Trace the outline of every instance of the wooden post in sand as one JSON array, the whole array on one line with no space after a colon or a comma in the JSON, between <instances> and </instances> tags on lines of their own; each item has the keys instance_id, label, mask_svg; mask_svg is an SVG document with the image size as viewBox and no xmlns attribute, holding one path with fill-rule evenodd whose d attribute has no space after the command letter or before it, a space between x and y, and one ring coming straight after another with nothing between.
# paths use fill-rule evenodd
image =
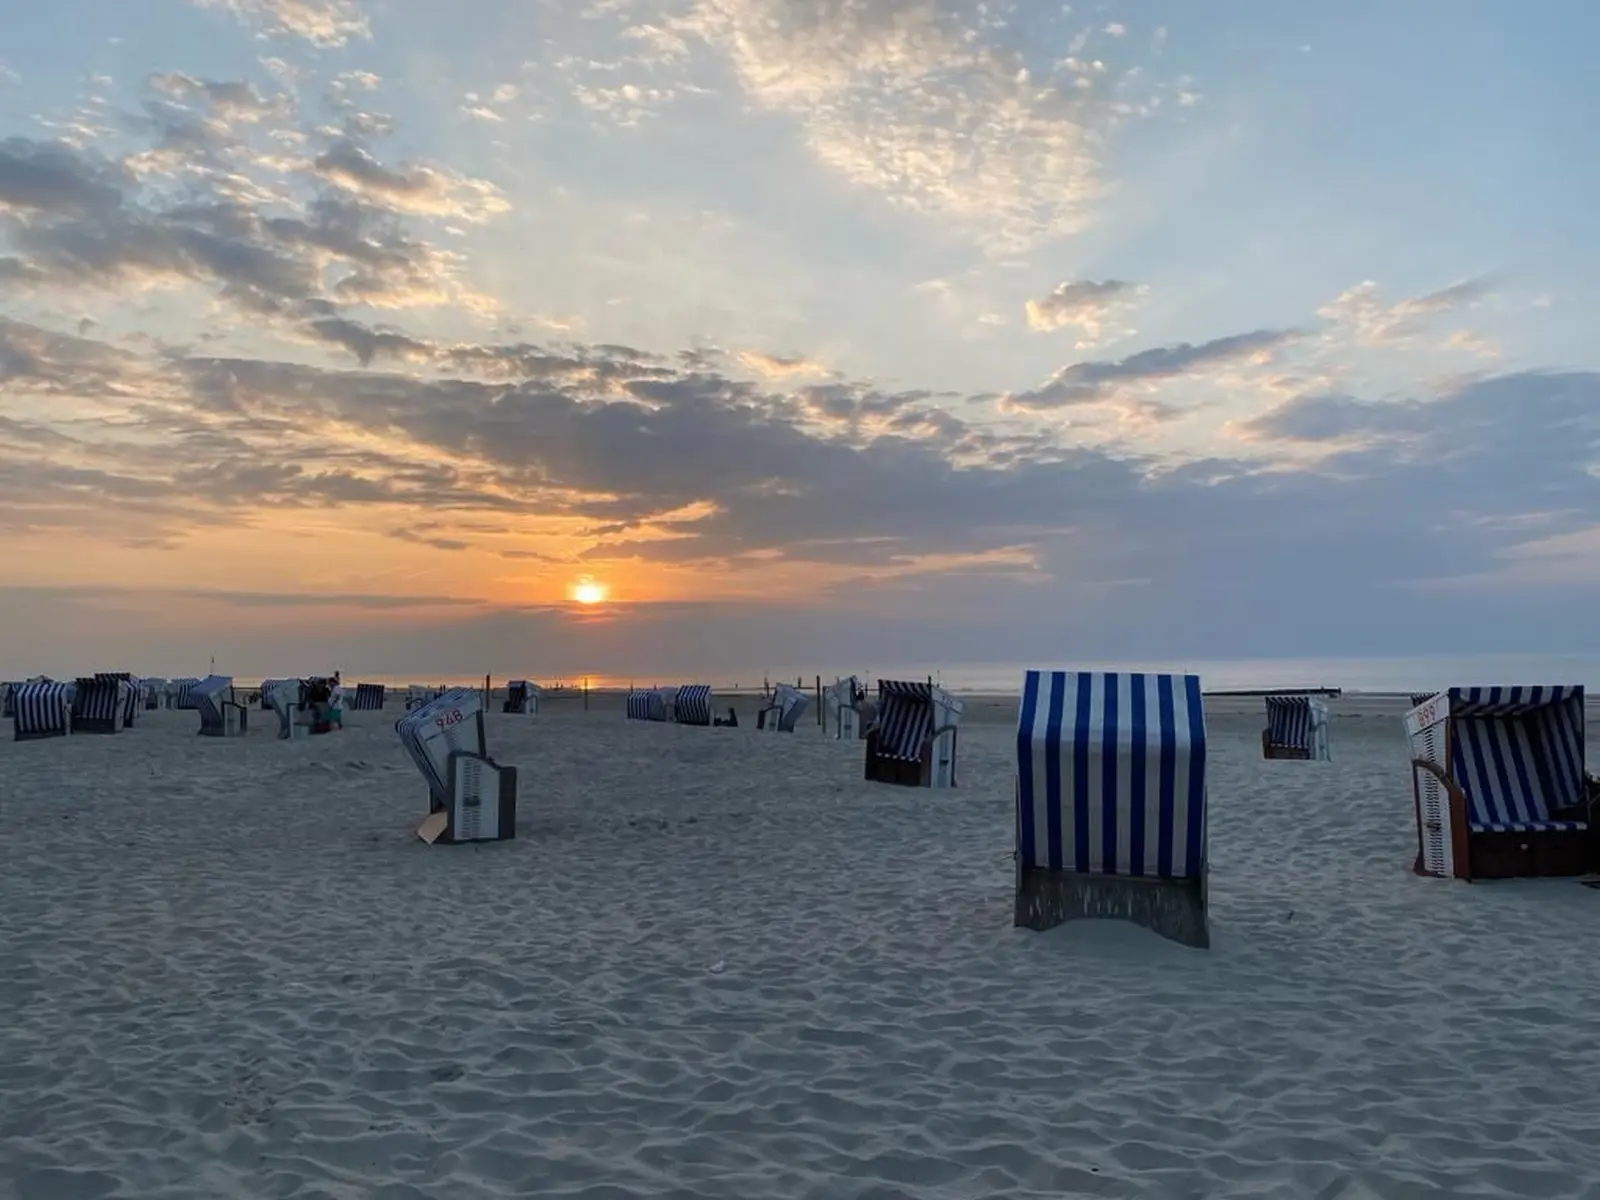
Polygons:
<instances>
[{"instance_id":1,"label":"wooden post in sand","mask_svg":"<svg viewBox=\"0 0 1600 1200\"><path fill-rule=\"evenodd\" d=\"M492 696L491 679L490 675L486 674L484 682L483 693L483 705L484 711L489 711Z\"/></svg>"},{"instance_id":2,"label":"wooden post in sand","mask_svg":"<svg viewBox=\"0 0 1600 1200\"><path fill-rule=\"evenodd\" d=\"M821 679L819 674L815 678L816 707L817 711L817 722L820 727L824 727L825 723L823 711L823 700Z\"/></svg>"},{"instance_id":3,"label":"wooden post in sand","mask_svg":"<svg viewBox=\"0 0 1600 1200\"><path fill-rule=\"evenodd\" d=\"M589 694L588 677L584 676L582 684L583 706L585 712L589 711Z\"/></svg>"}]
</instances>

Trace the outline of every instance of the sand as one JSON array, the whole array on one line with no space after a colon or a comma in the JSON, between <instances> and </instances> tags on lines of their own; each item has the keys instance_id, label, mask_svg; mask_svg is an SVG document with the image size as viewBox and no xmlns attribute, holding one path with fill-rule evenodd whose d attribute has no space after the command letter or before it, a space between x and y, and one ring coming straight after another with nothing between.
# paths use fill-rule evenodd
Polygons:
<instances>
[{"instance_id":1,"label":"sand","mask_svg":"<svg viewBox=\"0 0 1600 1200\"><path fill-rule=\"evenodd\" d=\"M860 745L753 729L699 729L625 722L615 698L548 703L539 718L490 716L491 753L523 770L517 841L430 849L410 837L426 794L391 730L398 711L350 714L344 734L279 743L266 713L245 740L197 739L193 712L144 713L132 732L0 746L0 1196L33 1197L631 1198L1283 1197L1287 1200L1600 1196L1600 892L1566 880L1465 885L1413 877L1407 758L1394 703L1336 702L1331 765L1260 761L1258 702L1211 703L1211 951L1189 951L1122 922L1083 922L1042 934L1012 929L1012 701L972 700L959 751L960 789L939 793L863 783Z\"/></svg>"}]
</instances>

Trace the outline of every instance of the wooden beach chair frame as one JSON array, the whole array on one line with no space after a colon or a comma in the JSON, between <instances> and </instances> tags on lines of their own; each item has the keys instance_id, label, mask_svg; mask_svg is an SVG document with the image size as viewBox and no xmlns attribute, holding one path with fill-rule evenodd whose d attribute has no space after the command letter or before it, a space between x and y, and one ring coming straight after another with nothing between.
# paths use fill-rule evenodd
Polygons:
<instances>
[{"instance_id":1,"label":"wooden beach chair frame","mask_svg":"<svg viewBox=\"0 0 1600 1200\"><path fill-rule=\"evenodd\" d=\"M1583 687L1508 687L1500 688L1455 688L1435 694L1406 713L1404 723L1412 751L1411 763L1417 850L1412 869L1419 875L1466 880L1578 876L1600 871L1600 785L1586 772L1582 724L1584 691ZM1476 821L1471 782L1457 777L1461 766L1468 775L1493 769L1497 780L1517 794L1511 802L1534 808L1549 799L1521 787L1565 786L1570 804L1531 814L1532 820ZM1558 784L1551 773L1557 766L1546 752L1549 722L1565 717L1576 757L1577 775ZM1568 711L1543 718L1540 729L1508 729L1498 722L1520 721L1564 704ZM1470 722L1484 722L1476 742L1464 736ZM1504 794L1495 803L1508 803Z\"/></svg>"}]
</instances>

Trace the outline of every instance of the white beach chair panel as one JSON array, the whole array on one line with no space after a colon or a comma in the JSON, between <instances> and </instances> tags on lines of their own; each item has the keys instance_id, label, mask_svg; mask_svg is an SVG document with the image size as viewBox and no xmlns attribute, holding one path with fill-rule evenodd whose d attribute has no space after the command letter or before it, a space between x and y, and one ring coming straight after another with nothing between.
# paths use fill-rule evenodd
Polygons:
<instances>
[{"instance_id":1,"label":"white beach chair panel","mask_svg":"<svg viewBox=\"0 0 1600 1200\"><path fill-rule=\"evenodd\" d=\"M200 714L202 730L219 730L225 734L238 732L236 715L232 717L235 724L230 727L229 703L232 699L233 677L214 675L194 682L186 691L190 706Z\"/></svg>"},{"instance_id":2,"label":"white beach chair panel","mask_svg":"<svg viewBox=\"0 0 1600 1200\"><path fill-rule=\"evenodd\" d=\"M1026 674L1018 727L1018 854L1023 867L1108 875L1192 879L1204 876L1206 853L1206 731L1198 676L1030 671Z\"/></svg>"},{"instance_id":3,"label":"white beach chair panel","mask_svg":"<svg viewBox=\"0 0 1600 1200\"><path fill-rule=\"evenodd\" d=\"M394 727L403 745L428 782L432 794L444 802L451 796L449 755L456 752L487 756L481 694L475 689L455 688L449 689L399 719Z\"/></svg>"},{"instance_id":4,"label":"white beach chair panel","mask_svg":"<svg viewBox=\"0 0 1600 1200\"><path fill-rule=\"evenodd\" d=\"M859 677L851 676L843 679L838 679L824 691L824 716L827 727L836 739L857 740L861 733L861 713L855 701L861 687Z\"/></svg>"},{"instance_id":5,"label":"white beach chair panel","mask_svg":"<svg viewBox=\"0 0 1600 1200\"><path fill-rule=\"evenodd\" d=\"M801 689L785 683L779 683L774 686L773 695L764 710L762 729L768 732L793 732L810 701L810 697Z\"/></svg>"},{"instance_id":6,"label":"white beach chair panel","mask_svg":"<svg viewBox=\"0 0 1600 1200\"><path fill-rule=\"evenodd\" d=\"M1448 793L1436 774L1413 766L1422 867L1427 873L1445 878L1454 877L1454 821ZM1445 769L1449 693L1431 693L1424 696L1404 717L1412 757Z\"/></svg>"}]
</instances>

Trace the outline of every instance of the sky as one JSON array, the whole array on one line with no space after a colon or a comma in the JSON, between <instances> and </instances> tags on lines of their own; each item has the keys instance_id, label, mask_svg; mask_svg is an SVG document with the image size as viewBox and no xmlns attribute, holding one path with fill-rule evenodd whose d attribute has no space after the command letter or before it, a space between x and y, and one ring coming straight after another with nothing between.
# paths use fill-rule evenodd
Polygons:
<instances>
[{"instance_id":1,"label":"sky","mask_svg":"<svg viewBox=\"0 0 1600 1200\"><path fill-rule=\"evenodd\" d=\"M1021 2L957 0L57 0L0 31L0 678L119 669L177 676L216 666L241 677L327 669L388 675L725 673L890 664L1592 652L1600 649L1600 238L1595 237L1600 89L1591 72L1600 6L1550 0L1533 13L1493 0Z\"/></svg>"}]
</instances>

